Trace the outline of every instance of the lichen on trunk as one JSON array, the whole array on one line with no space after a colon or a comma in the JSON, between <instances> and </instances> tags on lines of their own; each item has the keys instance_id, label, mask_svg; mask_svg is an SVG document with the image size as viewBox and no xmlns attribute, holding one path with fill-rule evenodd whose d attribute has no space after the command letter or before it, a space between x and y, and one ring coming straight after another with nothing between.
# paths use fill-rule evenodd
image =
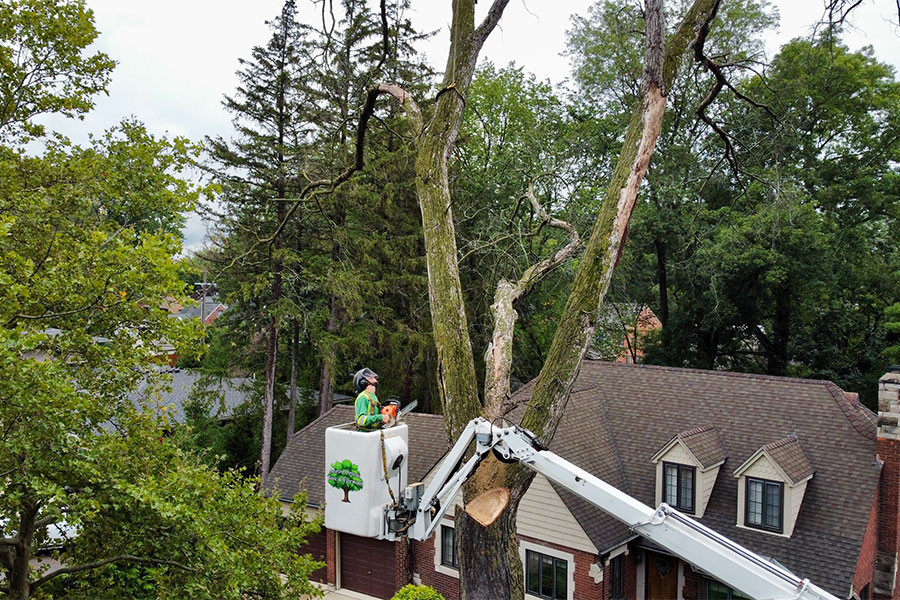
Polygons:
<instances>
[{"instance_id":1,"label":"lichen on trunk","mask_svg":"<svg viewBox=\"0 0 900 600\"><path fill-rule=\"evenodd\" d=\"M613 173L545 364L522 422L545 440L551 439L578 371L612 274L623 247L631 214L658 137L665 104L664 90L673 81L696 30L712 15L720 0L695 0L679 27L664 46L662 0L646 0L647 42L644 91L632 115L619 160ZM410 116L417 135L416 187L422 215L434 339L436 344L438 385L448 431L453 440L471 419L482 413L475 382L474 362L460 280L448 177L448 159L456 139L468 89L481 45L498 21L508 0L494 0L482 25L474 27L474 0L454 0L450 50L444 81L431 119L426 124L411 97L399 87L381 84L374 93L389 93L399 100ZM515 532L518 505L534 475L519 465L505 465L489 457L464 489L464 502L500 485L510 489L509 508L488 528L461 514L457 519L457 541L460 559L460 596L465 600L488 598L523 598L524 577ZM513 304L536 273L527 271L517 284L502 281L494 301L495 332L485 356L488 379L485 390L485 413L492 416L500 414L508 388L513 333L517 316Z\"/></svg>"}]
</instances>

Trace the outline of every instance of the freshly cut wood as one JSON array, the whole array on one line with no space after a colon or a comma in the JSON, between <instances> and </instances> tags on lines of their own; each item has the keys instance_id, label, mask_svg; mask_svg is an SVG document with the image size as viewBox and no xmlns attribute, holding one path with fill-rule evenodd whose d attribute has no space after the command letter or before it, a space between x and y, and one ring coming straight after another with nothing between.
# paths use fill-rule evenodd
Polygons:
<instances>
[{"instance_id":1,"label":"freshly cut wood","mask_svg":"<svg viewBox=\"0 0 900 600\"><path fill-rule=\"evenodd\" d=\"M468 515L485 527L490 526L502 513L505 509L510 499L510 492L508 488L504 487L500 487L491 489L481 494L471 501L466 504L465 509Z\"/></svg>"}]
</instances>

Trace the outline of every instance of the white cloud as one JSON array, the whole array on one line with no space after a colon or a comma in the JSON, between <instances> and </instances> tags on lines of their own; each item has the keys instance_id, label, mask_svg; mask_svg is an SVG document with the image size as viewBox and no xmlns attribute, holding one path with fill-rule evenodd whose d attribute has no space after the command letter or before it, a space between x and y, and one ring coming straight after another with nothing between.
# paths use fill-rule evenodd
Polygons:
<instances>
[{"instance_id":1,"label":"white cloud","mask_svg":"<svg viewBox=\"0 0 900 600\"><path fill-rule=\"evenodd\" d=\"M96 109L84 121L48 120L48 124L84 144L88 132L100 132L132 114L140 118L154 134L184 135L197 142L207 135L230 136L230 117L220 106L223 95L232 93L237 84L238 57L248 57L252 46L266 43L270 33L264 22L280 14L281 0L157 0L151 3L131 0L88 0L101 34L95 46L119 62L108 95L99 97ZM586 14L590 0L513 0L508 6L497 30L490 36L481 55L502 67L512 60L541 78L558 83L568 75L569 63L562 55L571 13ZM848 32L847 41L853 50L871 43L879 59L900 67L900 57L896 51L898 37L896 27L890 24L896 17L893 1L869 0L856 9L853 18L856 28ZM424 50L434 68L443 69L449 36L450 2L414 0L412 19L419 30L440 30ZM769 54L773 54L782 42L806 34L822 13L822 0L778 0L783 23L778 33L769 38ZM316 19L310 3L298 0L301 18ZM193 246L201 228L193 217L186 232ZM479 18L487 11L491 1L483 0L477 6Z\"/></svg>"}]
</instances>

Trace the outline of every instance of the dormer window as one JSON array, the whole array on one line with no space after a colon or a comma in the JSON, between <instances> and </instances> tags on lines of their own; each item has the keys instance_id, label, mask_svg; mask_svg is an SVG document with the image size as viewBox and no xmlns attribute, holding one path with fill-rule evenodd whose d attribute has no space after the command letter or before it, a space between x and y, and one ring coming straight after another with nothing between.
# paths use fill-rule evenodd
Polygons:
<instances>
[{"instance_id":1,"label":"dormer window","mask_svg":"<svg viewBox=\"0 0 900 600\"><path fill-rule=\"evenodd\" d=\"M751 477L747 477L746 484L746 499L745 524L749 527L754 527L771 530L781 533L783 528L784 484L780 482L766 480Z\"/></svg>"},{"instance_id":2,"label":"dormer window","mask_svg":"<svg viewBox=\"0 0 900 600\"><path fill-rule=\"evenodd\" d=\"M682 512L694 515L698 518L702 517L708 502L720 468L726 458L719 436L715 428L709 425L682 432L670 439L651 459L656 465L656 503L664 502Z\"/></svg>"},{"instance_id":3,"label":"dormer window","mask_svg":"<svg viewBox=\"0 0 900 600\"><path fill-rule=\"evenodd\" d=\"M685 513L693 514L695 507L695 467L675 463L663 462L663 488L665 492L665 502L671 506Z\"/></svg>"},{"instance_id":4,"label":"dormer window","mask_svg":"<svg viewBox=\"0 0 900 600\"><path fill-rule=\"evenodd\" d=\"M758 530L785 537L791 537L808 483L813 477L814 471L796 436L792 435L779 441L762 446L732 473L738 480L738 503L737 526Z\"/></svg>"}]
</instances>

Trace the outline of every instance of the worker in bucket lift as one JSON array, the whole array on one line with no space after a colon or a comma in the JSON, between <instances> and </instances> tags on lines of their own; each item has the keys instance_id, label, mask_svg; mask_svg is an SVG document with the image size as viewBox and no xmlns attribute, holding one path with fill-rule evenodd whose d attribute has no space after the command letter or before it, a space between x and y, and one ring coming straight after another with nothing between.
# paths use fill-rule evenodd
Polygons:
<instances>
[{"instance_id":1,"label":"worker in bucket lift","mask_svg":"<svg viewBox=\"0 0 900 600\"><path fill-rule=\"evenodd\" d=\"M370 369L364 368L356 373L354 377L355 388L358 394L355 403L356 426L358 431L371 431L379 429L385 424L389 423L391 419L389 415L381 413L381 406L375 392L378 384L378 375Z\"/></svg>"}]
</instances>

